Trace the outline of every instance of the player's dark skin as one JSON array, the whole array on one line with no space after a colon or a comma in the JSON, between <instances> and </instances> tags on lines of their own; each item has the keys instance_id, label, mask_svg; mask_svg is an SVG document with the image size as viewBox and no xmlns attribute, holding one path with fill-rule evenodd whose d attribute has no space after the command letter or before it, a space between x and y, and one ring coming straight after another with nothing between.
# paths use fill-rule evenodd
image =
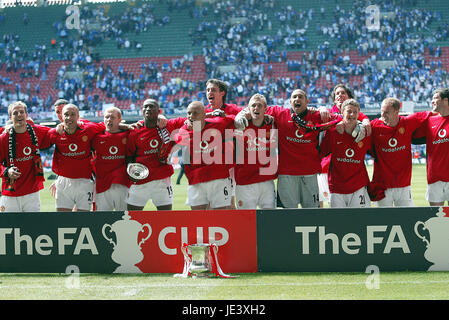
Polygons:
<instances>
[{"instance_id":1,"label":"player's dark skin","mask_svg":"<svg viewBox=\"0 0 449 320\"><path fill-rule=\"evenodd\" d=\"M159 112L159 107L157 103L149 103L142 106L142 113L144 117L144 125L148 128L156 128ZM140 211L144 209L144 207L131 205L132 204L127 204L127 209L130 210L136 211ZM157 210L172 210L172 204L167 205L157 206L156 205Z\"/></svg>"}]
</instances>

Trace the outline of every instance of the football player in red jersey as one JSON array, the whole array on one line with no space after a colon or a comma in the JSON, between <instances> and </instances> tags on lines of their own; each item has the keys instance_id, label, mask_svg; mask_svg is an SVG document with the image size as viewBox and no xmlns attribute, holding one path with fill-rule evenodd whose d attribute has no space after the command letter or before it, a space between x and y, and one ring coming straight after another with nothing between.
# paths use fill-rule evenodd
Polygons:
<instances>
[{"instance_id":1,"label":"football player in red jersey","mask_svg":"<svg viewBox=\"0 0 449 320\"><path fill-rule=\"evenodd\" d=\"M187 199L186 204L190 205L192 210L221 209L230 209L232 195L229 169L233 161L233 150L227 150L226 138L227 136L226 129L233 129L234 117L216 117L212 119L206 119L205 107L202 102L198 101L191 102L187 109L187 118L189 123L184 125L180 130L175 141L183 148L185 172L189 184L187 192ZM230 130L230 137L232 140L234 130Z\"/></svg>"},{"instance_id":2,"label":"football player in red jersey","mask_svg":"<svg viewBox=\"0 0 449 320\"><path fill-rule=\"evenodd\" d=\"M427 169L427 175L428 189L426 194L426 198L431 206L440 206L444 205L445 201L449 202L449 171L445 169L449 161L449 88L440 88L434 91L432 101L432 111L434 112L415 133L414 138L426 137Z\"/></svg>"},{"instance_id":3,"label":"football player in red jersey","mask_svg":"<svg viewBox=\"0 0 449 320\"><path fill-rule=\"evenodd\" d=\"M374 158L374 162L373 177L368 189L372 201L377 201L377 205L381 207L390 206L414 206L411 193L411 181L412 169L411 146L413 132L430 116L430 112L420 112L405 116L400 115L401 102L398 99L389 97L383 100L381 106L381 117L371 121L372 133L372 148L371 152Z\"/></svg>"},{"instance_id":4,"label":"football player in red jersey","mask_svg":"<svg viewBox=\"0 0 449 320\"><path fill-rule=\"evenodd\" d=\"M331 98L334 104L331 110L327 110L326 108L319 108L320 112L322 115L324 121L329 118L331 113L338 114L342 114L341 108L344 101L350 99L354 99L354 95L351 89L347 85L340 83L335 86L331 94ZM322 159L321 163L322 169L322 173L318 175L318 180L320 192L320 197L321 201L320 206L323 207L324 205L324 201L329 202L329 197L328 172L330 161L330 155ZM365 134L370 135L372 130L371 129L371 125L368 117L361 112L360 111L358 120L362 122L362 125L364 132L361 133L360 138L356 138L357 141L363 138ZM337 130L341 131L337 125Z\"/></svg>"},{"instance_id":5,"label":"football player in red jersey","mask_svg":"<svg viewBox=\"0 0 449 320\"><path fill-rule=\"evenodd\" d=\"M57 99L53 105L54 111L58 119L62 124L63 121L62 114L62 110L65 105L70 103L68 101L64 99L58 99L58 101Z\"/></svg>"},{"instance_id":6,"label":"football player in red jersey","mask_svg":"<svg viewBox=\"0 0 449 320\"><path fill-rule=\"evenodd\" d=\"M220 116L229 115L236 115L243 109L234 104L226 103L226 99L228 90L228 85L224 82L218 79L209 79L206 83L206 96L209 104L205 106L206 117Z\"/></svg>"},{"instance_id":7,"label":"football player in red jersey","mask_svg":"<svg viewBox=\"0 0 449 320\"><path fill-rule=\"evenodd\" d=\"M330 155L329 173L328 177L330 193L330 207L370 207L370 199L367 190L369 179L364 160L367 152L371 145L371 136L367 136L359 142L354 141L353 130L357 125L360 109L358 102L354 99L347 99L342 105L344 133L339 133L335 127L327 130L320 146L322 156Z\"/></svg>"},{"instance_id":8,"label":"football player in red jersey","mask_svg":"<svg viewBox=\"0 0 449 320\"><path fill-rule=\"evenodd\" d=\"M298 203L303 208L315 208L319 207L319 191L317 179L317 175L321 172L321 157L319 153L319 130L309 130L301 126L299 123L303 123L311 126L323 123L321 115L316 109L309 109L307 96L304 90L296 89L291 93L290 100L291 108L288 109L283 107L277 106L268 107L266 114L272 116L277 124L279 157L277 194L278 198L277 204L279 207L292 208L298 208ZM236 127L240 127L238 124L243 117L248 116L245 109L236 118ZM336 115L332 114L330 119L335 121L340 118Z\"/></svg>"},{"instance_id":9,"label":"football player in red jersey","mask_svg":"<svg viewBox=\"0 0 449 320\"><path fill-rule=\"evenodd\" d=\"M77 211L90 211L93 199L94 192L93 171L92 164L91 141L96 134L104 131L104 125L90 122L80 126L78 122L79 118L79 112L78 107L72 104L65 104L62 110L62 114L64 133L60 134L55 127L48 132L50 143L55 145L52 167L53 172L59 176L55 183L56 189L56 207L57 211L72 211L76 205Z\"/></svg>"},{"instance_id":10,"label":"football player in red jersey","mask_svg":"<svg viewBox=\"0 0 449 320\"><path fill-rule=\"evenodd\" d=\"M98 134L92 139L92 148L95 152L94 157L94 170L96 175L95 188L96 193L95 195L96 211L125 211L127 207L126 199L128 194L128 189L131 183L126 170L126 157L128 136L130 131L126 130L122 130L118 127L122 119L120 108L110 107L104 111L104 117L105 131Z\"/></svg>"},{"instance_id":11,"label":"football player in red jersey","mask_svg":"<svg viewBox=\"0 0 449 320\"><path fill-rule=\"evenodd\" d=\"M206 96L209 103L205 108L206 116L208 118L219 116L233 115L234 116L238 114L242 109L242 108L234 104L226 103L226 99L228 90L228 86L225 82L218 79L209 79L206 83ZM232 197L231 202L230 209L235 209L235 167L231 165L230 172L231 191ZM231 145L233 142L231 141L226 142Z\"/></svg>"},{"instance_id":12,"label":"football player in red jersey","mask_svg":"<svg viewBox=\"0 0 449 320\"><path fill-rule=\"evenodd\" d=\"M50 128L28 123L27 120L28 116L26 104L20 101L9 104L8 113L12 122L12 126L5 131L0 137L0 161L4 163L2 179L2 195L0 199L0 207L2 212L40 212L40 191L43 187L44 177L42 163L39 151L50 147L47 134Z\"/></svg>"},{"instance_id":13,"label":"football player in red jersey","mask_svg":"<svg viewBox=\"0 0 449 320\"><path fill-rule=\"evenodd\" d=\"M166 158L161 159L161 150L167 150L166 157L172 143L164 139L166 131L169 139L173 130L179 128L184 124L185 118L169 119L166 123L165 128L158 127L159 105L155 99L146 99L142 105L143 125L135 129L130 132L127 147L127 162L135 162L145 165L149 170L149 175L143 179L132 183L129 189L127 203L128 210L142 210L150 198L158 210L172 210L173 190L171 181L171 177L174 172L172 165L168 163Z\"/></svg>"},{"instance_id":14,"label":"football player in red jersey","mask_svg":"<svg viewBox=\"0 0 449 320\"><path fill-rule=\"evenodd\" d=\"M276 208L276 200L275 185L274 181L277 177L277 131L274 121L266 121L265 114L267 107L267 102L265 97L260 94L255 94L249 100L248 107L251 117L247 127L240 135L236 133L236 157L237 159L235 169L236 193L236 203L238 209L270 209Z\"/></svg>"}]
</instances>

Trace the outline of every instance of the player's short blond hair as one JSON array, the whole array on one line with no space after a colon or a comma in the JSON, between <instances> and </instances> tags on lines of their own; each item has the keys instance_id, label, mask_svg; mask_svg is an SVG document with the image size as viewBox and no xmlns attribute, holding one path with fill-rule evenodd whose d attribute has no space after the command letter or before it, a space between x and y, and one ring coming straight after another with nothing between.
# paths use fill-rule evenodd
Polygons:
<instances>
[{"instance_id":1,"label":"player's short blond hair","mask_svg":"<svg viewBox=\"0 0 449 320\"><path fill-rule=\"evenodd\" d=\"M250 99L248 103L248 108L251 105L252 101L257 100L261 101L266 108L267 104L267 101L264 95L260 94L261 93L257 93L253 95Z\"/></svg>"},{"instance_id":2,"label":"player's short blond hair","mask_svg":"<svg viewBox=\"0 0 449 320\"><path fill-rule=\"evenodd\" d=\"M341 112L343 112L345 108L346 107L352 105L350 106L355 106L360 112L360 106L358 102L354 99L350 98L352 99L348 99L344 101L341 107Z\"/></svg>"},{"instance_id":3,"label":"player's short blond hair","mask_svg":"<svg viewBox=\"0 0 449 320\"><path fill-rule=\"evenodd\" d=\"M8 113L9 117L11 117L12 111L12 109L16 107L16 106L20 106L24 107L26 113L28 113L27 109L27 105L23 102L21 101L17 101L12 103L8 106Z\"/></svg>"},{"instance_id":4,"label":"player's short blond hair","mask_svg":"<svg viewBox=\"0 0 449 320\"><path fill-rule=\"evenodd\" d=\"M392 107L397 111L399 111L401 107L401 103L399 99L392 97L387 97L382 101L382 105L388 105Z\"/></svg>"},{"instance_id":5,"label":"player's short blond hair","mask_svg":"<svg viewBox=\"0 0 449 320\"><path fill-rule=\"evenodd\" d=\"M105 115L108 112L115 112L119 117L120 119L122 116L122 114L120 109L114 106L110 106L112 107L107 107L104 112Z\"/></svg>"}]
</instances>

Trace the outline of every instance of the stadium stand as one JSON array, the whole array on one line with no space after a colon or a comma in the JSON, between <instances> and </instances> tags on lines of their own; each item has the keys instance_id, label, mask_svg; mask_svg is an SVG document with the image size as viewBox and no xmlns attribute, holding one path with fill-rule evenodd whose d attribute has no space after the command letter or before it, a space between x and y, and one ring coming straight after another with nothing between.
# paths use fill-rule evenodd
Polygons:
<instances>
[{"instance_id":1,"label":"stadium stand","mask_svg":"<svg viewBox=\"0 0 449 320\"><path fill-rule=\"evenodd\" d=\"M10 101L21 99L29 105L34 118L51 119L51 104L60 96L79 104L81 110L97 112L106 104L113 104L124 110L136 111L142 101L152 95L159 99L167 116L184 114L186 105L193 99L204 99L204 82L214 76L228 81L231 87L227 100L243 106L255 91L265 94L270 104L283 105L293 88L300 87L307 90L311 104L328 104L331 89L337 82L345 82L352 86L366 113L378 112L378 103L387 95L396 96L402 100L415 103L415 109L428 108L430 93L435 87L448 86L449 58L449 37L445 12L449 12L449 4L435 0L400 0L378 1L345 0L320 0L312 3L304 0L245 0L205 2L188 0L83 3L77 6L80 16L79 29L71 29L67 22L72 12L66 12L71 0L62 4L31 6L34 2L4 8L0 14L0 27L3 35L0 45L0 98L3 114ZM370 4L378 5L380 12L380 31L367 31L365 9Z\"/></svg>"}]
</instances>

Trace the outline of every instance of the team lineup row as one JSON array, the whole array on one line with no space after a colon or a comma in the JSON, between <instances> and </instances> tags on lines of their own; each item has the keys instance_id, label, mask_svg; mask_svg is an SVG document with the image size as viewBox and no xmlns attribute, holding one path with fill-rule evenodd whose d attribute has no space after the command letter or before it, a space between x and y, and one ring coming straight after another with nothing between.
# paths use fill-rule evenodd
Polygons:
<instances>
[{"instance_id":1,"label":"team lineup row","mask_svg":"<svg viewBox=\"0 0 449 320\"><path fill-rule=\"evenodd\" d=\"M40 150L55 146L51 170L59 176L49 189L56 198L56 211L83 211L142 210L150 199L158 210L171 210L173 199L171 180L174 170L168 161L170 154L180 149L188 183L186 203L193 210L217 209L294 208L317 208L323 206L323 201L329 201L330 207L369 207L374 200L380 206L414 206L410 188L412 164L411 147L412 139L425 139L427 151L427 169L428 191L426 197L430 205L442 205L449 200L449 172L440 169L449 161L449 89L436 89L432 101L432 111L415 113L407 116L400 116L401 101L394 98L385 98L381 106L381 117L371 121L360 112L360 106L347 86L339 83L331 93L335 104L332 110L309 108L306 91L295 89L290 96L290 109L278 106L268 106L265 97L259 94L253 95L245 108L226 103L227 84L220 80L210 79L206 84L207 107L197 100L188 105L186 117L167 119L160 114L158 102L154 99L146 99L142 106L143 120L133 125L122 124L120 109L113 107L104 111L104 122L96 123L79 118L78 108L64 99L56 101L54 107L61 124L54 128L37 125L28 118L27 107L22 101L15 102L8 107L11 124L5 127L0 137L0 157L3 166L1 212L40 212L40 192L43 188L43 174ZM139 180L130 177L126 169L129 163L139 163L148 168L148 176ZM368 152L374 157L373 177L370 182L364 160Z\"/></svg>"}]
</instances>

